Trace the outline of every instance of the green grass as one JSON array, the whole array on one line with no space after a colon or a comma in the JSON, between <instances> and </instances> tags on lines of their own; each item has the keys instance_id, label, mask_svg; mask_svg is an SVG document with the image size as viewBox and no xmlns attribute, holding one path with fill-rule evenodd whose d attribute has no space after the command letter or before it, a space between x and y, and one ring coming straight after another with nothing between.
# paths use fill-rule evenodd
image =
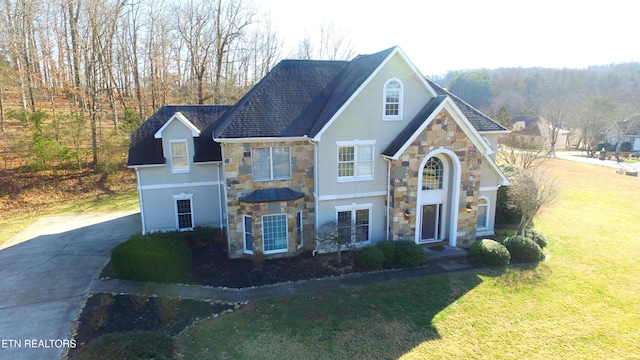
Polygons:
<instances>
[{"instance_id":1,"label":"green grass","mask_svg":"<svg viewBox=\"0 0 640 360\"><path fill-rule=\"evenodd\" d=\"M405 281L254 302L234 313L200 323L176 338L178 350L187 359L426 359L619 359L640 358L640 299L640 244L637 240L640 229L636 208L640 200L640 181L636 178L616 175L611 169L553 159L545 165L558 177L564 190L557 204L537 217L535 228L549 237L546 261L537 267L528 266L508 267L506 271L492 270L461 272Z\"/></svg>"},{"instance_id":2,"label":"green grass","mask_svg":"<svg viewBox=\"0 0 640 360\"><path fill-rule=\"evenodd\" d=\"M134 190L111 195L103 195L95 197L88 197L35 208L26 208L2 214L0 221L0 244L12 237L33 223L41 217L65 215L92 212L106 212L126 210L134 210L139 204L138 192Z\"/></svg>"}]
</instances>

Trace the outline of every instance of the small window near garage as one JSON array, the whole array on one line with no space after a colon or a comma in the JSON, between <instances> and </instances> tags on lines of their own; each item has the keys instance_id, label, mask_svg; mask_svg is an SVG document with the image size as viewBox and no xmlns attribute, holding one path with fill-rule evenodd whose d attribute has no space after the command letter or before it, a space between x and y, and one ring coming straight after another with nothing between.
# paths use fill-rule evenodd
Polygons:
<instances>
[{"instance_id":1,"label":"small window near garage","mask_svg":"<svg viewBox=\"0 0 640 360\"><path fill-rule=\"evenodd\" d=\"M192 194L182 194L180 195L174 195L175 202L176 220L176 227L180 230L188 230L193 229L194 225L193 219Z\"/></svg>"},{"instance_id":2,"label":"small window near garage","mask_svg":"<svg viewBox=\"0 0 640 360\"><path fill-rule=\"evenodd\" d=\"M187 140L177 140L175 141L170 141L170 147L171 169L173 173L183 173L189 171L189 162Z\"/></svg>"},{"instance_id":3,"label":"small window near garage","mask_svg":"<svg viewBox=\"0 0 640 360\"><path fill-rule=\"evenodd\" d=\"M286 214L279 214L277 215L266 215L262 217L263 227L263 250L264 254L287 252L287 237L288 233L287 218Z\"/></svg>"}]
</instances>

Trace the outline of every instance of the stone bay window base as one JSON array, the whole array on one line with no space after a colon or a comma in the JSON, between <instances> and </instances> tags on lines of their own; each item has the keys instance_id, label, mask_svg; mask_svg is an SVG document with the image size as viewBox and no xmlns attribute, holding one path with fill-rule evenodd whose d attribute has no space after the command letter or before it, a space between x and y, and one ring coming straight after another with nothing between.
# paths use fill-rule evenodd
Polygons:
<instances>
[{"instance_id":1,"label":"stone bay window base","mask_svg":"<svg viewBox=\"0 0 640 360\"><path fill-rule=\"evenodd\" d=\"M229 240L229 258L253 258L264 254L267 259L281 257L296 256L305 250L305 243L310 242L303 239L305 233L310 234L309 224L305 226L305 207L304 194L287 188L270 189L256 190L240 198L237 208L229 218L230 227Z\"/></svg>"}]
</instances>

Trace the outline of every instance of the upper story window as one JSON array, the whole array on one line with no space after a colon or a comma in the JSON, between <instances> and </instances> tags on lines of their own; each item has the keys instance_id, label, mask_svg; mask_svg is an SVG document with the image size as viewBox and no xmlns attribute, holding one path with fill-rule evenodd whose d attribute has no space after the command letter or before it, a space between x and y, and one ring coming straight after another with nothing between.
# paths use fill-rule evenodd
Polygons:
<instances>
[{"instance_id":1,"label":"upper story window","mask_svg":"<svg viewBox=\"0 0 640 360\"><path fill-rule=\"evenodd\" d=\"M442 189L443 185L444 169L442 161L438 157L433 157L428 160L423 169L422 188L424 190L433 190Z\"/></svg>"},{"instance_id":2,"label":"upper story window","mask_svg":"<svg viewBox=\"0 0 640 360\"><path fill-rule=\"evenodd\" d=\"M338 142L338 158L337 162L338 166L338 181L369 180L373 179L374 149L374 141L357 141L355 142Z\"/></svg>"},{"instance_id":3,"label":"upper story window","mask_svg":"<svg viewBox=\"0 0 640 360\"><path fill-rule=\"evenodd\" d=\"M253 180L274 180L289 179L291 175L290 152L289 147L267 147L263 148L252 148L252 162Z\"/></svg>"},{"instance_id":4,"label":"upper story window","mask_svg":"<svg viewBox=\"0 0 640 360\"><path fill-rule=\"evenodd\" d=\"M185 140L171 140L170 143L170 147L171 169L173 173L183 173L189 171L189 161L187 141Z\"/></svg>"},{"instance_id":5,"label":"upper story window","mask_svg":"<svg viewBox=\"0 0 640 360\"><path fill-rule=\"evenodd\" d=\"M385 83L384 90L384 110L383 120L402 120L402 108L403 92L402 85L399 80L391 79Z\"/></svg>"}]
</instances>

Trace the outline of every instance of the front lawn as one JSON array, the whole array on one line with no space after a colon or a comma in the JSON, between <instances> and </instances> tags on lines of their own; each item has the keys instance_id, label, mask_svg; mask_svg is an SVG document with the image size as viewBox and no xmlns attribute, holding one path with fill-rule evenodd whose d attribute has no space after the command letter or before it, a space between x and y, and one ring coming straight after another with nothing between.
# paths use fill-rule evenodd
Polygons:
<instances>
[{"instance_id":1,"label":"front lawn","mask_svg":"<svg viewBox=\"0 0 640 360\"><path fill-rule=\"evenodd\" d=\"M177 349L187 359L280 359L284 358L317 359L470 359L526 358L531 359L569 359L632 358L640 353L640 333L637 325L640 321L640 244L637 240L640 229L639 213L635 210L640 202L640 181L636 178L616 175L612 169L553 159L546 164L558 177L563 189L559 203L536 218L536 228L550 238L546 261L537 267L526 266L510 267L505 271L493 270L460 272L393 283L389 283L254 302L233 313L195 325L177 338Z\"/></svg>"}]
</instances>

